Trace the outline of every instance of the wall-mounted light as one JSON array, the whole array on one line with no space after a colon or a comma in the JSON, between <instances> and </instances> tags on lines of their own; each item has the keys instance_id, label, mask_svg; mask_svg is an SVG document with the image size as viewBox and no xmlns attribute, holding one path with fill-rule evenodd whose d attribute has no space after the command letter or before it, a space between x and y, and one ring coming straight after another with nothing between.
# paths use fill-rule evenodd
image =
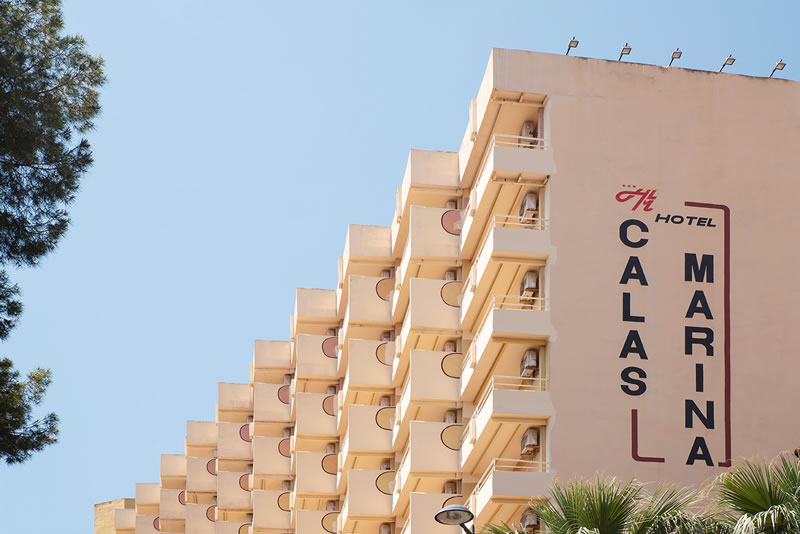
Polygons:
<instances>
[{"instance_id":1,"label":"wall-mounted light","mask_svg":"<svg viewBox=\"0 0 800 534\"><path fill-rule=\"evenodd\" d=\"M736 59L731 56L733 55L729 55L724 61L718 72L722 72L725 67L728 66L733 65Z\"/></svg>"},{"instance_id":2,"label":"wall-mounted light","mask_svg":"<svg viewBox=\"0 0 800 534\"><path fill-rule=\"evenodd\" d=\"M771 78L774 74L777 71L781 71L785 68L786 64L780 59L776 64L769 76Z\"/></svg>"},{"instance_id":3,"label":"wall-mounted light","mask_svg":"<svg viewBox=\"0 0 800 534\"><path fill-rule=\"evenodd\" d=\"M624 46L622 48L619 56L618 61L621 61L622 57L630 54L632 49L631 48L627 42L626 42Z\"/></svg>"},{"instance_id":4,"label":"wall-mounted light","mask_svg":"<svg viewBox=\"0 0 800 534\"><path fill-rule=\"evenodd\" d=\"M569 41L567 50L566 51L565 55L569 55L571 49L576 48L579 43L578 39L577 41L574 35L570 41Z\"/></svg>"},{"instance_id":5,"label":"wall-mounted light","mask_svg":"<svg viewBox=\"0 0 800 534\"><path fill-rule=\"evenodd\" d=\"M671 66L674 60L682 58L681 57L682 53L679 48L676 48L676 50L672 52L671 58L669 62L668 66Z\"/></svg>"}]
</instances>

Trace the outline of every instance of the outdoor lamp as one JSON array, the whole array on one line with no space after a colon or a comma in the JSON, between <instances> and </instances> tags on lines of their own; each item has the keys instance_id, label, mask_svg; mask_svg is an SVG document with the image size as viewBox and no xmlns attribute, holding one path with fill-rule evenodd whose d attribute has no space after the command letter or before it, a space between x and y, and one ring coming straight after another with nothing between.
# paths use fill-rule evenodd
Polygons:
<instances>
[{"instance_id":1,"label":"outdoor lamp","mask_svg":"<svg viewBox=\"0 0 800 534\"><path fill-rule=\"evenodd\" d=\"M569 55L571 49L576 48L579 43L578 39L577 41L574 35L571 40L569 42L567 50L565 55Z\"/></svg>"},{"instance_id":2,"label":"outdoor lamp","mask_svg":"<svg viewBox=\"0 0 800 534\"><path fill-rule=\"evenodd\" d=\"M682 58L681 57L682 53L679 48L675 48L677 49L672 53L670 61L668 65L669 66L671 66L674 60Z\"/></svg>"},{"instance_id":3,"label":"outdoor lamp","mask_svg":"<svg viewBox=\"0 0 800 534\"><path fill-rule=\"evenodd\" d=\"M731 54L725 60L718 72L722 72L725 67L726 66L733 65L735 61L735 57L734 59Z\"/></svg>"},{"instance_id":4,"label":"outdoor lamp","mask_svg":"<svg viewBox=\"0 0 800 534\"><path fill-rule=\"evenodd\" d=\"M618 61L621 61L622 57L631 53L631 48L627 42L626 42L624 46L622 48Z\"/></svg>"},{"instance_id":5,"label":"outdoor lamp","mask_svg":"<svg viewBox=\"0 0 800 534\"><path fill-rule=\"evenodd\" d=\"M468 529L465 524L473 520L474 514L466 507L459 505L450 505L443 508L435 514L434 518L436 522L446 525L459 525L464 530L466 534L474 534L474 524L472 530Z\"/></svg>"},{"instance_id":6,"label":"outdoor lamp","mask_svg":"<svg viewBox=\"0 0 800 534\"><path fill-rule=\"evenodd\" d=\"M780 70L782 71L786 65L782 60L781 58L776 64L771 73L769 76L770 78L773 76L775 72Z\"/></svg>"}]
</instances>

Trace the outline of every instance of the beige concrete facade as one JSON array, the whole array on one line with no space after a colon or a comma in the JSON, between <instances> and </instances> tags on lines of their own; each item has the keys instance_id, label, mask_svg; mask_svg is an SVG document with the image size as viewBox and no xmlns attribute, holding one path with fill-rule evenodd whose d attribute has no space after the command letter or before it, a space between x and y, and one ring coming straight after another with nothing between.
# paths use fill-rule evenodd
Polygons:
<instances>
[{"instance_id":1,"label":"beige concrete facade","mask_svg":"<svg viewBox=\"0 0 800 534\"><path fill-rule=\"evenodd\" d=\"M411 150L390 227L349 225L335 289L298 289L287 341L256 341L249 384L219 384L216 422L188 422L184 454L161 455L161 481L136 486L135 509L116 511L116 534L163 532L210 533L455 534L461 530L434 523L433 514L446 504L463 503L475 513L477 525L502 521L518 524L529 500L545 497L552 479L597 473L691 485L705 482L742 456L771 455L800 446L798 370L800 279L800 253L791 239L800 232L793 187L800 164L800 85L793 82L508 50L493 50L458 152Z\"/></svg>"}]
</instances>

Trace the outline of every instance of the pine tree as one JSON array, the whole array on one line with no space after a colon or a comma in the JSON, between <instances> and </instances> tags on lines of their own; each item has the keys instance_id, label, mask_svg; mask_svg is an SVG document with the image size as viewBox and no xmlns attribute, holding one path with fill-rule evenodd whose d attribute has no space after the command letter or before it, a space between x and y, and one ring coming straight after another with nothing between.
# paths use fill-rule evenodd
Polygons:
<instances>
[{"instance_id":1,"label":"pine tree","mask_svg":"<svg viewBox=\"0 0 800 534\"><path fill-rule=\"evenodd\" d=\"M9 280L6 268L34 266L55 247L69 225L68 207L75 198L81 178L93 162L90 144L81 136L93 128L93 120L100 111L98 88L105 82L102 59L87 54L85 40L80 35L64 35L60 0L0 0L0 339L6 339L22 313L19 288ZM9 359L0 361L0 456L10 463L23 462L30 454L55 441L57 433L57 417L52 413L37 421L32 420L32 407L40 402L50 379L50 370L36 369L21 383Z\"/></svg>"}]
</instances>

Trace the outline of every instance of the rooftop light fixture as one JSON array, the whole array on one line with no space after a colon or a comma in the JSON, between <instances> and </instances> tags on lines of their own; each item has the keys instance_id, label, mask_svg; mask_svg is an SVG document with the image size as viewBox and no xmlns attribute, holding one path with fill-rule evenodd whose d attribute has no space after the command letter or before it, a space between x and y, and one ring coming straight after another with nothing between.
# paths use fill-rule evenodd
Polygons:
<instances>
[{"instance_id":1,"label":"rooftop light fixture","mask_svg":"<svg viewBox=\"0 0 800 534\"><path fill-rule=\"evenodd\" d=\"M474 514L466 507L459 505L450 505L444 507L434 515L435 521L443 525L460 526L464 530L466 534L474 534L474 524L472 529L469 529L464 525L474 519Z\"/></svg>"},{"instance_id":2,"label":"rooftop light fixture","mask_svg":"<svg viewBox=\"0 0 800 534\"><path fill-rule=\"evenodd\" d=\"M782 60L781 58L776 64L771 73L769 76L770 79L773 76L776 71L782 71L786 65Z\"/></svg>"},{"instance_id":3,"label":"rooftop light fixture","mask_svg":"<svg viewBox=\"0 0 800 534\"><path fill-rule=\"evenodd\" d=\"M627 42L626 42L624 46L622 47L618 61L621 61L622 57L631 53L631 48Z\"/></svg>"},{"instance_id":4,"label":"rooftop light fixture","mask_svg":"<svg viewBox=\"0 0 800 534\"><path fill-rule=\"evenodd\" d=\"M565 54L565 55L569 55L571 49L576 48L579 43L578 39L577 41L574 35L570 41L569 41L567 50Z\"/></svg>"},{"instance_id":5,"label":"rooftop light fixture","mask_svg":"<svg viewBox=\"0 0 800 534\"><path fill-rule=\"evenodd\" d=\"M682 53L679 48L675 48L677 49L672 53L670 61L668 65L669 66L671 66L674 60L682 58L681 57Z\"/></svg>"},{"instance_id":6,"label":"rooftop light fixture","mask_svg":"<svg viewBox=\"0 0 800 534\"><path fill-rule=\"evenodd\" d=\"M735 61L735 57L734 59L731 54L725 60L718 72L722 72L725 67L726 66L733 65Z\"/></svg>"}]
</instances>

